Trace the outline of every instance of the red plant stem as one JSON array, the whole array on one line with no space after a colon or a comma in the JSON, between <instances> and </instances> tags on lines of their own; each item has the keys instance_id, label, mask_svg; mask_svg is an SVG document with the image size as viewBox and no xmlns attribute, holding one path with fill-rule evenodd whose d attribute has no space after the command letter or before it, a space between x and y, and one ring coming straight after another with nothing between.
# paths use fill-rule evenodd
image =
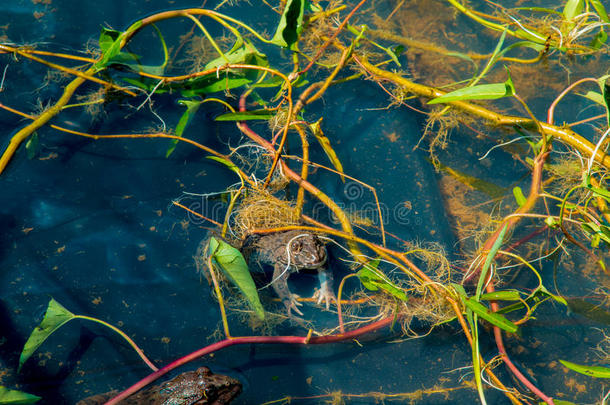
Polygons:
<instances>
[{"instance_id":1,"label":"red plant stem","mask_svg":"<svg viewBox=\"0 0 610 405\"><path fill-rule=\"evenodd\" d=\"M338 342L348 340L382 328L388 325L393 321L394 317L390 316L357 329L345 333L333 335L311 337L307 336L250 336L229 338L207 346L178 359L146 377L122 392L104 404L111 405L116 404L128 397L159 378L165 374L189 362L197 359L203 356L234 345L253 344L324 344Z\"/></svg>"},{"instance_id":2,"label":"red plant stem","mask_svg":"<svg viewBox=\"0 0 610 405\"><path fill-rule=\"evenodd\" d=\"M554 405L554 402L552 398L546 395L529 381L516 367L509 358L503 343L501 329L494 325L494 334L497 347L503 361L516 378L528 388L532 392L549 405ZM491 302L491 308L493 312L497 312L500 308L496 302ZM491 285L486 289L489 293L494 291L493 285Z\"/></svg>"}]
</instances>

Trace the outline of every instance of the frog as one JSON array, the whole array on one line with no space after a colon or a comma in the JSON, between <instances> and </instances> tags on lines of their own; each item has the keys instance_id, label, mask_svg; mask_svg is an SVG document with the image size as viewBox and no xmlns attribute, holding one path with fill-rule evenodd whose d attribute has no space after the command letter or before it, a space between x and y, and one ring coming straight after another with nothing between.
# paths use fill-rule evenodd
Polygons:
<instances>
[{"instance_id":1,"label":"frog","mask_svg":"<svg viewBox=\"0 0 610 405\"><path fill-rule=\"evenodd\" d=\"M313 298L317 300L317 305L324 301L327 311L330 306L330 301L337 301L332 288L332 273L326 269L327 257L327 250L320 237L313 233L300 230L291 230L262 234L250 234L243 240L241 250L250 263L254 257L261 262L267 263L273 266L273 275L270 284L286 308L288 316L297 319L293 312L303 317L302 311L298 307L303 305L298 300L299 296L290 292L287 281L290 275L304 269L317 271L320 287L314 294Z\"/></svg>"},{"instance_id":2,"label":"frog","mask_svg":"<svg viewBox=\"0 0 610 405\"><path fill-rule=\"evenodd\" d=\"M141 404L158 405L223 405L228 404L242 392L242 385L238 380L221 374L215 374L207 367L201 367L196 370L188 371L179 375L174 378L159 385L152 386L139 391L118 403L122 405L137 405ZM85 398L76 405L102 405L118 394L117 390Z\"/></svg>"}]
</instances>

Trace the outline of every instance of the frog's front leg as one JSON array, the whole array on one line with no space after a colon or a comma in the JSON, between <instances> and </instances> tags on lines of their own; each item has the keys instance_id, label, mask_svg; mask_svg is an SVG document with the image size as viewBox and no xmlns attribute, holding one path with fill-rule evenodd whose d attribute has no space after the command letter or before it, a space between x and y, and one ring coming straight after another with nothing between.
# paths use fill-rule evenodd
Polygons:
<instances>
[{"instance_id":1,"label":"frog's front leg","mask_svg":"<svg viewBox=\"0 0 610 405\"><path fill-rule=\"evenodd\" d=\"M333 288L333 281L332 272L321 267L318 271L318 276L320 284L320 288L314 294L312 298L317 300L317 304L320 304L324 299L326 308L328 310L330 306L331 301L337 302L337 299L334 293Z\"/></svg>"},{"instance_id":2,"label":"frog's front leg","mask_svg":"<svg viewBox=\"0 0 610 405\"><path fill-rule=\"evenodd\" d=\"M287 282L288 278L291 273L291 269L284 265L277 262L274 267L273 280L272 285L276 293L285 306L289 317L291 316L291 311L293 310L299 315L303 316L303 313L297 308L302 305L297 299L299 296L290 292Z\"/></svg>"}]
</instances>

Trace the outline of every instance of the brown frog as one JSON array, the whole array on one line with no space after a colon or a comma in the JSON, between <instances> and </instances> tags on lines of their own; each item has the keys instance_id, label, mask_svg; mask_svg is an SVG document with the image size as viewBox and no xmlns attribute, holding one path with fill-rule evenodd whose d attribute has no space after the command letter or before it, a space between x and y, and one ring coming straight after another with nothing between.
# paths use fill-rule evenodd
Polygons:
<instances>
[{"instance_id":1,"label":"brown frog","mask_svg":"<svg viewBox=\"0 0 610 405\"><path fill-rule=\"evenodd\" d=\"M314 295L319 305L324 300L328 310L331 300L336 300L332 287L332 274L324 268L327 260L327 254L325 246L319 237L309 232L300 230L291 230L289 231L249 235L242 244L242 251L247 258L252 257L260 261L273 265L274 269L271 285L286 307L289 317L292 310L302 316L303 314L297 307L303 305L297 301L298 296L290 292L287 282L288 278L291 274L303 269L317 270L320 283L320 288Z\"/></svg>"},{"instance_id":2,"label":"brown frog","mask_svg":"<svg viewBox=\"0 0 610 405\"><path fill-rule=\"evenodd\" d=\"M196 370L183 373L171 380L158 385L146 388L119 402L122 405L202 405L206 404L213 405L221 405L228 404L241 393L242 387L239 381L228 376L212 373L208 367L202 367ZM99 405L103 404L118 394L117 390L86 398L78 402L77 405Z\"/></svg>"}]
</instances>

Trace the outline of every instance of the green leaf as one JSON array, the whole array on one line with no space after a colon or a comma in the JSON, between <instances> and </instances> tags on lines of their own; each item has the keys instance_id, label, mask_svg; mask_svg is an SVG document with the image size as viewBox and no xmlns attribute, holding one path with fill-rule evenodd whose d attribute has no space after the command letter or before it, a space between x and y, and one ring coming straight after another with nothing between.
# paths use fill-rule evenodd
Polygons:
<instances>
[{"instance_id":1,"label":"green leaf","mask_svg":"<svg viewBox=\"0 0 610 405\"><path fill-rule=\"evenodd\" d=\"M262 109L263 110L258 110L239 112L232 112L223 114L219 116L214 119L216 121L237 121L260 120L269 120L276 114L268 110Z\"/></svg>"},{"instance_id":2,"label":"green leaf","mask_svg":"<svg viewBox=\"0 0 610 405\"><path fill-rule=\"evenodd\" d=\"M520 293L515 290L506 290L504 291L497 291L490 293L485 293L480 296L480 300L495 301L521 301Z\"/></svg>"},{"instance_id":3,"label":"green leaf","mask_svg":"<svg viewBox=\"0 0 610 405\"><path fill-rule=\"evenodd\" d=\"M119 54L121 49L120 44L123 33L119 32L119 31L103 28L99 40L99 45L102 52L102 58L95 64L96 70L102 70L108 65L110 60Z\"/></svg>"},{"instance_id":4,"label":"green leaf","mask_svg":"<svg viewBox=\"0 0 610 405\"><path fill-rule=\"evenodd\" d=\"M364 287L371 291L377 291L380 289L386 292L402 301L407 301L408 299L404 291L389 280L381 271L377 270L377 267L379 263L379 259L375 259L367 263L357 274Z\"/></svg>"},{"instance_id":5,"label":"green leaf","mask_svg":"<svg viewBox=\"0 0 610 405\"><path fill-rule=\"evenodd\" d=\"M606 79L603 79L602 93L603 95L606 111L607 119L607 121L610 125L610 86L607 82Z\"/></svg>"},{"instance_id":6,"label":"green leaf","mask_svg":"<svg viewBox=\"0 0 610 405\"><path fill-rule=\"evenodd\" d=\"M493 312L488 308L479 302L473 299L464 299L463 301L464 305L470 309L476 314L483 319L500 328L508 332L515 333L518 329L517 325L516 325L503 316L499 314Z\"/></svg>"},{"instance_id":7,"label":"green leaf","mask_svg":"<svg viewBox=\"0 0 610 405\"><path fill-rule=\"evenodd\" d=\"M202 101L196 100L179 100L178 103L182 105L186 106L186 110L180 118L175 130L175 136L182 137L184 131L201 105ZM179 141L178 139L170 139L170 145L166 152L166 158L168 158L174 150Z\"/></svg>"},{"instance_id":8,"label":"green leaf","mask_svg":"<svg viewBox=\"0 0 610 405\"><path fill-rule=\"evenodd\" d=\"M247 64L265 67L269 66L266 55L262 53L249 41L236 41L230 51L219 57L207 63L205 67L205 70L217 68L221 67L227 64ZM258 74L255 70L254 72L254 77Z\"/></svg>"},{"instance_id":9,"label":"green leaf","mask_svg":"<svg viewBox=\"0 0 610 405\"><path fill-rule=\"evenodd\" d=\"M584 94L579 94L586 98L600 105L605 107L606 106L603 95L600 93L593 91L588 91L588 92Z\"/></svg>"},{"instance_id":10,"label":"green leaf","mask_svg":"<svg viewBox=\"0 0 610 405\"><path fill-rule=\"evenodd\" d=\"M515 95L515 89L509 72L507 81L503 83L486 84L473 86L459 89L436 98L429 101L428 104L434 104L445 103L454 101L471 100L496 99Z\"/></svg>"},{"instance_id":11,"label":"green leaf","mask_svg":"<svg viewBox=\"0 0 610 405\"><path fill-rule=\"evenodd\" d=\"M428 104L435 104L446 103L454 101L473 100L486 100L497 99L514 95L514 88L512 84L504 83L486 84L478 85L457 90L446 94L429 101Z\"/></svg>"},{"instance_id":12,"label":"green leaf","mask_svg":"<svg viewBox=\"0 0 610 405\"><path fill-rule=\"evenodd\" d=\"M568 0L564 6L563 15L566 20L571 20L578 15L582 13L584 6L584 0Z\"/></svg>"},{"instance_id":13,"label":"green leaf","mask_svg":"<svg viewBox=\"0 0 610 405\"><path fill-rule=\"evenodd\" d=\"M518 205L521 207L525 204L527 200L526 199L520 187L517 186L513 188L513 194Z\"/></svg>"},{"instance_id":14,"label":"green leaf","mask_svg":"<svg viewBox=\"0 0 610 405\"><path fill-rule=\"evenodd\" d=\"M305 0L288 0L275 33L271 41L274 44L294 50L297 50L297 43L300 34L303 28L303 19L305 4Z\"/></svg>"},{"instance_id":15,"label":"green leaf","mask_svg":"<svg viewBox=\"0 0 610 405\"><path fill-rule=\"evenodd\" d=\"M114 30L105 28L102 28L99 39L99 47L102 52L107 52L113 45L122 33L119 31Z\"/></svg>"},{"instance_id":16,"label":"green leaf","mask_svg":"<svg viewBox=\"0 0 610 405\"><path fill-rule=\"evenodd\" d=\"M562 364L569 369L585 375L597 378L610 378L610 368L606 367L598 366L591 366L581 365L560 359L561 364Z\"/></svg>"},{"instance_id":17,"label":"green leaf","mask_svg":"<svg viewBox=\"0 0 610 405\"><path fill-rule=\"evenodd\" d=\"M33 331L26 342L20 356L18 371L18 373L25 362L26 362L37 349L49 336L63 325L75 317L76 316L52 298L49 303L44 317L42 321Z\"/></svg>"},{"instance_id":18,"label":"green leaf","mask_svg":"<svg viewBox=\"0 0 610 405\"><path fill-rule=\"evenodd\" d=\"M26 149L26 154L28 159L31 160L35 158L38 152L39 148L39 140L38 133L34 132L29 138L25 145Z\"/></svg>"},{"instance_id":19,"label":"green leaf","mask_svg":"<svg viewBox=\"0 0 610 405\"><path fill-rule=\"evenodd\" d=\"M602 28L593 38L591 41L590 45L593 49L597 50L601 48L607 41L608 37L607 33Z\"/></svg>"},{"instance_id":20,"label":"green leaf","mask_svg":"<svg viewBox=\"0 0 610 405\"><path fill-rule=\"evenodd\" d=\"M259 319L264 320L265 316L264 310L260 301L256 287L249 271L248 266L243 256L240 251L222 240L211 237L209 245L209 253L215 266L221 270L242 293Z\"/></svg>"},{"instance_id":21,"label":"green leaf","mask_svg":"<svg viewBox=\"0 0 610 405\"><path fill-rule=\"evenodd\" d=\"M475 300L480 300L480 298L484 283L485 283L487 278L487 274L492 262L494 259L503 242L503 239L507 228L506 224L502 229L488 253L485 261L481 270L478 281L475 296Z\"/></svg>"},{"instance_id":22,"label":"green leaf","mask_svg":"<svg viewBox=\"0 0 610 405\"><path fill-rule=\"evenodd\" d=\"M221 163L237 174L239 178L243 180L241 176L241 174L238 168L235 164L228 160L215 156L208 156L207 158Z\"/></svg>"},{"instance_id":23,"label":"green leaf","mask_svg":"<svg viewBox=\"0 0 610 405\"><path fill-rule=\"evenodd\" d=\"M176 87L180 87L180 91L182 96L186 97L203 96L214 93L229 90L243 86L252 82L252 80L243 76L229 72L223 74L218 77L214 74L205 76L185 82L182 86L172 86L172 88Z\"/></svg>"},{"instance_id":24,"label":"green leaf","mask_svg":"<svg viewBox=\"0 0 610 405\"><path fill-rule=\"evenodd\" d=\"M597 14L600 18L602 22L606 23L610 23L610 19L606 10L604 6L601 1L597 0L589 0L591 5L593 6L596 11Z\"/></svg>"},{"instance_id":25,"label":"green leaf","mask_svg":"<svg viewBox=\"0 0 610 405\"><path fill-rule=\"evenodd\" d=\"M30 404L39 401L41 397L23 392L9 389L3 386L0 386L0 404Z\"/></svg>"}]
</instances>

